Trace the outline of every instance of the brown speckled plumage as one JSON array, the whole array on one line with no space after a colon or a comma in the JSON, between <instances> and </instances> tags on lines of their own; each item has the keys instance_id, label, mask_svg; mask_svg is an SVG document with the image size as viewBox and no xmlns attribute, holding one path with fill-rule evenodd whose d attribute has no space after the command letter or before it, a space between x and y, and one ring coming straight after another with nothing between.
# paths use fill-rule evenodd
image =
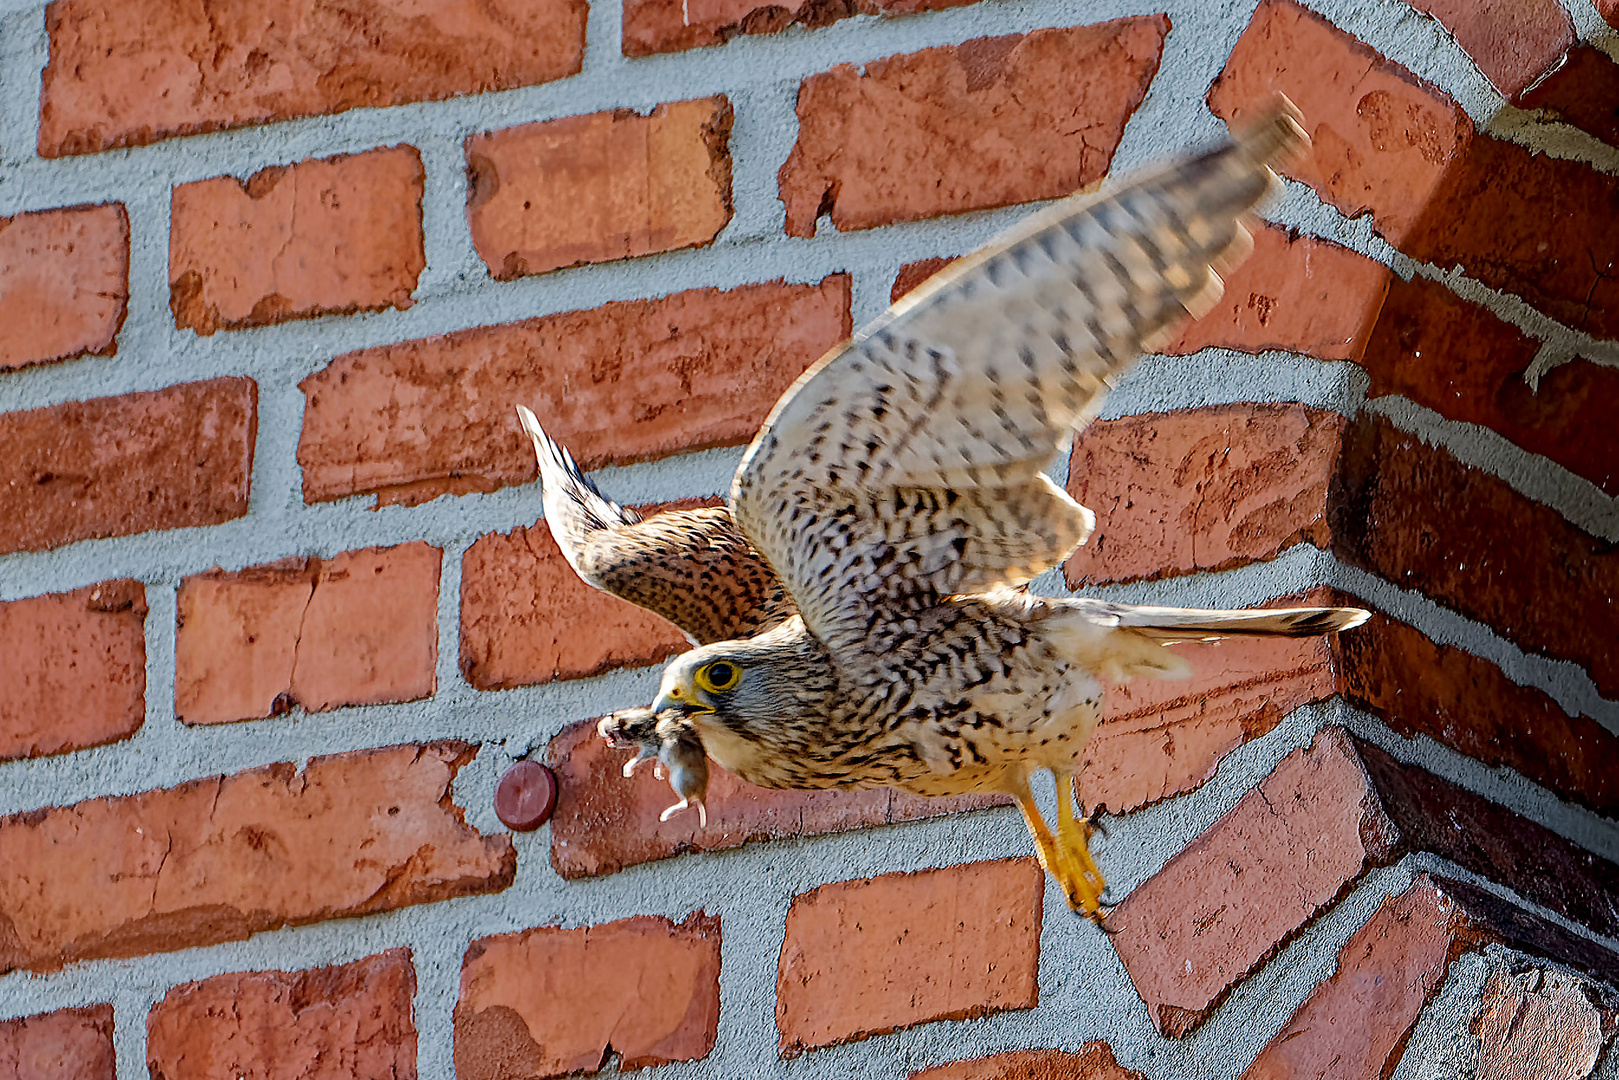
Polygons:
<instances>
[{"instance_id":1,"label":"brown speckled plumage","mask_svg":"<svg viewBox=\"0 0 1619 1080\"><path fill-rule=\"evenodd\" d=\"M602 722L603 734L665 761L683 798L690 800L703 751L750 783L787 788L894 786L928 796L994 789L1012 794L1025 814L1047 868L1063 884L1072 905L1096 918L1103 885L1067 792L1073 763L1100 715L1103 679L1179 675L1185 665L1165 643L1232 634L1317 634L1354 625L1366 616L1356 608L1239 612L1140 607L1032 595L1020 586L1065 558L1091 532L1092 516L1042 475L1065 438L1094 415L1111 381L1190 311L1202 311L1220 294L1216 266L1241 261L1251 244L1239 220L1276 182L1267 164L1305 139L1288 106L1224 146L1173 165L1100 200L1068 200L1036 215L985 251L946 269L806 372L780 400L745 455L733 482L729 512L632 522L580 497L583 515L552 491L590 490L588 482L546 472L546 512L585 579L676 619L695 638L745 624L669 662L653 710L628 710ZM1028 776L1041 768L1056 774L1060 796L1055 836L1030 798Z\"/></svg>"}]
</instances>

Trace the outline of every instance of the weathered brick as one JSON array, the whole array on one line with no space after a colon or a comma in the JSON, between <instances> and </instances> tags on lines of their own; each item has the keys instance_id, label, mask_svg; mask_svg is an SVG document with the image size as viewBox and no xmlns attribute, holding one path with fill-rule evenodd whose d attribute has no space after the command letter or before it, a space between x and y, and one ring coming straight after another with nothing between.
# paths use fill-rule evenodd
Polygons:
<instances>
[{"instance_id":1,"label":"weathered brick","mask_svg":"<svg viewBox=\"0 0 1619 1080\"><path fill-rule=\"evenodd\" d=\"M587 585L566 561L543 519L531 526L482 536L467 549L462 559L460 668L466 680L480 691L590 676L621 667L655 664L691 646L678 627L647 610Z\"/></svg>"},{"instance_id":2,"label":"weathered brick","mask_svg":"<svg viewBox=\"0 0 1619 1080\"><path fill-rule=\"evenodd\" d=\"M176 647L176 715L185 723L214 723L271 716L297 705L312 713L347 705L415 700L434 693L437 649L437 603L442 551L425 543L415 542L391 548L348 551L330 559L298 558L233 572L216 571L184 578L179 590Z\"/></svg>"},{"instance_id":3,"label":"weathered brick","mask_svg":"<svg viewBox=\"0 0 1619 1080\"><path fill-rule=\"evenodd\" d=\"M1431 15L1448 30L1481 71L1503 95L1510 99L1558 62L1574 43L1574 27L1571 19L1558 0L1406 0L1413 8Z\"/></svg>"},{"instance_id":4,"label":"weathered brick","mask_svg":"<svg viewBox=\"0 0 1619 1080\"><path fill-rule=\"evenodd\" d=\"M891 302L896 301L954 261L954 257L932 257L905 264L901 266L891 287L890 298Z\"/></svg>"},{"instance_id":5,"label":"weathered brick","mask_svg":"<svg viewBox=\"0 0 1619 1080\"><path fill-rule=\"evenodd\" d=\"M218 524L246 514L256 428L257 386L250 378L236 377L184 384L159 390L0 414L0 443L7 451L0 459L0 553L52 548L83 539L127 535L153 530Z\"/></svg>"},{"instance_id":6,"label":"weathered brick","mask_svg":"<svg viewBox=\"0 0 1619 1080\"><path fill-rule=\"evenodd\" d=\"M977 0L787 0L779 3L768 0L623 0L622 53L628 57L679 51L722 43L741 34L772 34L794 24L817 29L852 15L901 15L960 6Z\"/></svg>"},{"instance_id":7,"label":"weathered brick","mask_svg":"<svg viewBox=\"0 0 1619 1080\"><path fill-rule=\"evenodd\" d=\"M1522 972L1494 971L1482 988L1479 1014L1472 1021L1479 1040L1478 1077L1482 1080L1583 1080L1590 1076L1607 1042L1605 1016L1586 991L1601 993L1582 980L1561 970L1537 968Z\"/></svg>"},{"instance_id":8,"label":"weathered brick","mask_svg":"<svg viewBox=\"0 0 1619 1080\"><path fill-rule=\"evenodd\" d=\"M1619 66L1602 51L1588 44L1580 44L1569 50L1565 64L1514 102L1520 108L1545 110L1550 118L1570 124L1611 145L1619 146Z\"/></svg>"},{"instance_id":9,"label":"weathered brick","mask_svg":"<svg viewBox=\"0 0 1619 1080\"><path fill-rule=\"evenodd\" d=\"M1308 748L1294 751L1252 792L1119 904L1108 919L1112 940L1155 1025L1166 1034L1181 1037L1203 1022L1232 986L1246 976L1371 865L1388 860L1395 836L1355 751L1341 729L1328 728Z\"/></svg>"},{"instance_id":10,"label":"weathered brick","mask_svg":"<svg viewBox=\"0 0 1619 1080\"><path fill-rule=\"evenodd\" d=\"M1339 638L1337 644L1348 699L1378 715L1390 728L1409 739L1424 734L1492 767L1508 766L1537 783L1609 816L1619 816L1619 776L1612 764L1619 761L1619 737L1588 716L1568 714L1542 691L1512 682L1496 666L1455 647L1435 643L1410 626L1379 614L1368 624Z\"/></svg>"},{"instance_id":11,"label":"weathered brick","mask_svg":"<svg viewBox=\"0 0 1619 1080\"><path fill-rule=\"evenodd\" d=\"M0 370L88 354L107 356L116 354L116 338L127 311L128 289L129 230L127 212L120 203L23 213L0 219Z\"/></svg>"},{"instance_id":12,"label":"weathered brick","mask_svg":"<svg viewBox=\"0 0 1619 1080\"><path fill-rule=\"evenodd\" d=\"M1612 26L1619 30L1619 0L1594 0L1596 8L1601 16Z\"/></svg>"},{"instance_id":13,"label":"weathered brick","mask_svg":"<svg viewBox=\"0 0 1619 1080\"><path fill-rule=\"evenodd\" d=\"M551 864L567 880L614 873L627 866L669 857L687 851L711 851L733 848L749 842L823 834L1009 804L1008 797L991 793L928 799L892 789L795 791L762 789L746 783L712 762L706 802L708 825L701 828L695 811L678 814L665 823L659 816L675 800L667 781L658 779L645 764L627 779L621 773L629 754L611 749L596 734L594 720L570 725L551 740L546 754L559 782L559 795L551 822Z\"/></svg>"},{"instance_id":14,"label":"weathered brick","mask_svg":"<svg viewBox=\"0 0 1619 1080\"><path fill-rule=\"evenodd\" d=\"M1344 423L1338 415L1294 404L1245 404L1136 416L1093 424L1075 439L1071 455L1068 490L1097 514L1097 531L1066 562L1065 573L1070 586L1220 569L1265 558L1302 541L1326 545L1328 497Z\"/></svg>"},{"instance_id":15,"label":"weathered brick","mask_svg":"<svg viewBox=\"0 0 1619 1080\"><path fill-rule=\"evenodd\" d=\"M731 218L729 137L733 110L724 96L658 105L647 117L626 109L570 117L473 136L465 143L469 173L468 218L474 244L493 277L505 280L578 264L601 262L709 244Z\"/></svg>"},{"instance_id":16,"label":"weathered brick","mask_svg":"<svg viewBox=\"0 0 1619 1080\"><path fill-rule=\"evenodd\" d=\"M1181 644L1175 651L1193 667L1188 680L1142 680L1108 685L1102 720L1079 756L1074 788L1089 813L1104 808L1117 814L1196 788L1212 777L1221 760L1234 748L1273 729L1286 714L1304 703L1331 696L1336 690L1332 651L1328 639L1235 638L1223 641Z\"/></svg>"},{"instance_id":17,"label":"weathered brick","mask_svg":"<svg viewBox=\"0 0 1619 1080\"><path fill-rule=\"evenodd\" d=\"M1393 283L1361 362L1370 376L1369 397L1399 394L1450 419L1489 427L1528 451L1546 456L1614 495L1619 495L1619 428L1612 423L1610 404L1619 398L1619 370L1576 359L1549 371L1532 390L1522 378L1541 345L1480 305L1462 299L1438 282L1419 277Z\"/></svg>"},{"instance_id":18,"label":"weathered brick","mask_svg":"<svg viewBox=\"0 0 1619 1080\"><path fill-rule=\"evenodd\" d=\"M170 303L177 325L207 336L218 330L267 325L292 319L412 306L411 293L425 264L421 218L424 172L419 153L413 147L401 146L263 169L245 181L225 176L175 186L172 195L169 257Z\"/></svg>"},{"instance_id":19,"label":"weathered brick","mask_svg":"<svg viewBox=\"0 0 1619 1080\"><path fill-rule=\"evenodd\" d=\"M114 1012L110 1003L83 1008L73 1008L0 1022L0 1074L14 1080L117 1080L113 1034Z\"/></svg>"},{"instance_id":20,"label":"weathered brick","mask_svg":"<svg viewBox=\"0 0 1619 1080\"><path fill-rule=\"evenodd\" d=\"M600 1070L610 1052L617 1052L622 1070L704 1058L715 1045L719 1007L720 919L697 911L679 925L666 918L643 916L577 929L543 927L473 941L463 960L460 995L454 1014L454 1060L457 1080L532 1080Z\"/></svg>"},{"instance_id":21,"label":"weathered brick","mask_svg":"<svg viewBox=\"0 0 1619 1080\"><path fill-rule=\"evenodd\" d=\"M449 793L456 771L476 752L462 743L400 746L311 759L302 771L286 762L131 796L100 798L0 819L0 972L22 967L44 971L78 959L133 956L245 938L258 931L504 889L515 877L515 851L506 835L484 836L465 824Z\"/></svg>"},{"instance_id":22,"label":"weathered brick","mask_svg":"<svg viewBox=\"0 0 1619 1080\"><path fill-rule=\"evenodd\" d=\"M145 707L145 664L144 623L147 610L143 584L128 579L105 582L77 590L0 603L0 703L0 760L55 754L121 740L133 734L143 724Z\"/></svg>"},{"instance_id":23,"label":"weathered brick","mask_svg":"<svg viewBox=\"0 0 1619 1080\"><path fill-rule=\"evenodd\" d=\"M1328 241L1271 226L1252 229L1256 249L1246 261L1225 276L1225 291L1214 308L1185 327L1178 337L1158 351L1169 355L1188 354L1210 346L1255 353L1276 348L1328 360L1359 360L1377 320L1392 276L1387 266Z\"/></svg>"},{"instance_id":24,"label":"weathered brick","mask_svg":"<svg viewBox=\"0 0 1619 1080\"><path fill-rule=\"evenodd\" d=\"M839 273L807 286L774 281L729 290L695 289L652 300L633 301L349 353L299 383L307 399L297 458L303 469L305 499L310 502L376 492L386 501L422 502L448 492L487 491L536 479L538 466L513 412L515 402L532 406L549 433L569 447L585 469L748 441L778 397L807 366L850 333L849 278Z\"/></svg>"},{"instance_id":25,"label":"weathered brick","mask_svg":"<svg viewBox=\"0 0 1619 1080\"><path fill-rule=\"evenodd\" d=\"M935 1020L962 1018L1036 1006L1044 875L1033 858L972 863L914 873L899 873L827 885L796 896L789 910L778 971L776 1015L781 1056L792 1057L808 1049L852 1041Z\"/></svg>"},{"instance_id":26,"label":"weathered brick","mask_svg":"<svg viewBox=\"0 0 1619 1080\"><path fill-rule=\"evenodd\" d=\"M1118 1066L1111 1048L1105 1041L1097 1040L1086 1044L1076 1053L1047 1049L1012 1051L911 1072L909 1080L1145 1080L1144 1074Z\"/></svg>"},{"instance_id":27,"label":"weathered brick","mask_svg":"<svg viewBox=\"0 0 1619 1080\"><path fill-rule=\"evenodd\" d=\"M1421 878L1405 893L1385 900L1373 917L1342 946L1334 974L1316 987L1278 1035L1270 1041L1243 1075L1243 1080L1290 1080L1304 1076L1375 1077L1384 1074L1391 1057L1403 1046L1405 1036L1444 977L1457 932L1446 896Z\"/></svg>"},{"instance_id":28,"label":"weathered brick","mask_svg":"<svg viewBox=\"0 0 1619 1080\"><path fill-rule=\"evenodd\" d=\"M1228 122L1269 107L1279 90L1300 108L1313 145L1281 165L1279 170L1310 185L1329 203L1351 217L1370 210L1379 231L1398 247L1428 213L1445 180L1447 171L1466 154L1472 137L1472 123L1447 95L1382 57L1326 19L1290 0L1262 0L1208 95L1209 107Z\"/></svg>"},{"instance_id":29,"label":"weathered brick","mask_svg":"<svg viewBox=\"0 0 1619 1080\"><path fill-rule=\"evenodd\" d=\"M844 64L804 80L798 97L799 137L778 178L789 235L814 236L817 218L827 212L841 231L1066 195L1103 178L1125 127L1156 73L1169 20L1157 15L1120 19L1092 26L1040 30L899 55L856 67Z\"/></svg>"},{"instance_id":30,"label":"weathered brick","mask_svg":"<svg viewBox=\"0 0 1619 1080\"><path fill-rule=\"evenodd\" d=\"M356 0L335 5L308 0L268 0L223 11L149 0L109 7L91 0L61 0L46 12L51 56L44 72L38 148L47 157L143 144L171 136L366 107L380 107L537 84L578 72L582 57L587 6L585 0L496 0L481 4L403 6Z\"/></svg>"},{"instance_id":31,"label":"weathered brick","mask_svg":"<svg viewBox=\"0 0 1619 1080\"><path fill-rule=\"evenodd\" d=\"M147 1063L152 1077L167 1080L232 1076L274 1077L294 1075L309 1080L338 1080L359 1076L415 1080L417 1037L411 1014L416 979L409 949L397 948L344 965L301 971L260 971L224 974L174 987L150 1009L147 1020Z\"/></svg>"},{"instance_id":32,"label":"weathered brick","mask_svg":"<svg viewBox=\"0 0 1619 1080\"><path fill-rule=\"evenodd\" d=\"M1619 654L1607 646L1619 636L1619 606L1610 602L1619 592L1619 555L1605 542L1576 528L1554 511L1523 496L1501 480L1463 464L1445 450L1428 446L1379 417L1362 417L1349 431L1342 457L1341 484L1332 512L1333 551L1339 558L1484 623L1524 649L1573 661L1588 671L1604 696L1619 697Z\"/></svg>"}]
</instances>

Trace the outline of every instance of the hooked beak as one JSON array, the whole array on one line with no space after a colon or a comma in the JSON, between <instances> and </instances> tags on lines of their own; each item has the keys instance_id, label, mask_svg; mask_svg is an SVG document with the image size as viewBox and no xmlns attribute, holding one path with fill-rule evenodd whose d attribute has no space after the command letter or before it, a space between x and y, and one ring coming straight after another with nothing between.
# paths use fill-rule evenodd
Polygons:
<instances>
[{"instance_id":1,"label":"hooked beak","mask_svg":"<svg viewBox=\"0 0 1619 1080\"><path fill-rule=\"evenodd\" d=\"M697 699L694 692L688 688L677 685L661 692L652 706L652 711L656 714L660 714L667 710L675 710L687 716L711 714L715 712L713 706Z\"/></svg>"}]
</instances>

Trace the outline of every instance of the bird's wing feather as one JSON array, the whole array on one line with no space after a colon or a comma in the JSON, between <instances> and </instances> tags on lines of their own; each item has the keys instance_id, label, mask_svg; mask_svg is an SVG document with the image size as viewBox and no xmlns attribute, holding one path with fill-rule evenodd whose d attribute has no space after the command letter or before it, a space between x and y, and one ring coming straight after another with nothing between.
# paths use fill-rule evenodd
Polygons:
<instances>
[{"instance_id":1,"label":"bird's wing feather","mask_svg":"<svg viewBox=\"0 0 1619 1080\"><path fill-rule=\"evenodd\" d=\"M669 619L697 644L751 636L788 618L796 611L776 575L737 528L727 507L667 511L646 517L607 499L578 467L570 453L546 434L533 413L520 404L517 409L522 426L533 442L540 468L546 521L565 558L585 582Z\"/></svg>"},{"instance_id":2,"label":"bird's wing feather","mask_svg":"<svg viewBox=\"0 0 1619 1080\"><path fill-rule=\"evenodd\" d=\"M1238 220L1276 183L1267 163L1306 141L1289 105L1234 141L1141 179L1103 200L1067 200L1035 216L989 248L937 275L804 374L780 400L744 457L731 489L736 522L783 578L812 631L834 650L857 648L875 618L930 605L937 596L1023 582L1064 558L1089 532L1090 515L1040 475L1071 430L1091 419L1112 379L1191 311L1205 310L1220 293L1216 266L1243 258L1251 242Z\"/></svg>"}]
</instances>

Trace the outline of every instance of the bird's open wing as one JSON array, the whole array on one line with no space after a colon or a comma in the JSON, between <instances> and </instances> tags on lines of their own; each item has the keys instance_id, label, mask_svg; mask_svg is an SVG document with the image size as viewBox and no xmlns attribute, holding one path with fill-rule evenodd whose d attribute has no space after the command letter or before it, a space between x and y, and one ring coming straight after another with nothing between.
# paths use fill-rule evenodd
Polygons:
<instances>
[{"instance_id":1,"label":"bird's open wing","mask_svg":"<svg viewBox=\"0 0 1619 1080\"><path fill-rule=\"evenodd\" d=\"M1111 380L1190 312L1205 311L1221 293L1216 267L1242 260L1252 243L1238 221L1276 182L1267 164L1307 141L1290 104L1225 144L1147 176L1101 200L1067 200L1032 217L983 252L948 267L808 370L780 400L744 457L731 489L736 522L783 579L812 631L836 652L858 648L873 622L933 605L938 596L1025 581L1064 558L1089 532L1091 516L1041 475L1069 432L1093 417Z\"/></svg>"},{"instance_id":2,"label":"bird's open wing","mask_svg":"<svg viewBox=\"0 0 1619 1080\"><path fill-rule=\"evenodd\" d=\"M674 623L697 644L752 636L790 617L796 611L774 572L736 527L728 509L721 507L668 511L643 518L635 511L608 500L580 470L569 452L545 434L531 410L517 405L520 422L534 444L542 479L544 513L552 534L571 566L586 583L650 610Z\"/></svg>"}]
</instances>

